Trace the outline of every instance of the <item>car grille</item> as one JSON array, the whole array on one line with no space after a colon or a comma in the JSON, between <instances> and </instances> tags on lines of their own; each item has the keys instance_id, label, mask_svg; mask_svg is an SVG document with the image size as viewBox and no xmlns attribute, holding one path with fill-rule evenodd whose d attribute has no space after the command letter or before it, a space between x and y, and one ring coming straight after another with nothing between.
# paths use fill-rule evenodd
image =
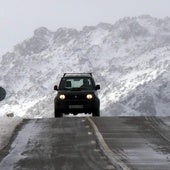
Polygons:
<instances>
[{"instance_id":1,"label":"car grille","mask_svg":"<svg viewBox=\"0 0 170 170\"><path fill-rule=\"evenodd\" d=\"M84 99L87 97L84 95L70 95L66 96L67 98L67 99L71 100L69 99L73 100L77 100Z\"/></svg>"}]
</instances>

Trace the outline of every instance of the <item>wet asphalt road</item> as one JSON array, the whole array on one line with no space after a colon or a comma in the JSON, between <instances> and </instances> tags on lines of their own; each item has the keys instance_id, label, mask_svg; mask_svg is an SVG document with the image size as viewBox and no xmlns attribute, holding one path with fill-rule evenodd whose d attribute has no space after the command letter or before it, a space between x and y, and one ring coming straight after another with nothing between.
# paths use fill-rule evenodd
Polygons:
<instances>
[{"instance_id":1,"label":"wet asphalt road","mask_svg":"<svg viewBox=\"0 0 170 170\"><path fill-rule=\"evenodd\" d=\"M29 120L24 123L11 144L11 146L0 152L0 170L93 170L117 170L121 169L126 170L170 170L170 117L163 118L147 117L113 117L91 118L104 138L105 144L108 146L116 160L115 164L111 163L107 155L103 151L100 143L93 128L87 118L66 117L61 119L47 119ZM122 161L125 166L120 166Z\"/></svg>"},{"instance_id":2,"label":"wet asphalt road","mask_svg":"<svg viewBox=\"0 0 170 170\"><path fill-rule=\"evenodd\" d=\"M118 161L122 159L129 169L136 170L170 170L170 117L158 118L160 117L117 117L115 118L95 118L94 122L97 126L107 144L112 151L114 155L118 156Z\"/></svg>"},{"instance_id":3,"label":"wet asphalt road","mask_svg":"<svg viewBox=\"0 0 170 170\"><path fill-rule=\"evenodd\" d=\"M107 160L100 151L96 150L97 146L95 137L91 134L91 130L87 121L85 118L62 118L60 119L47 119L31 120L26 123L18 134L12 145L8 155L0 162L0 170L102 170L108 169L109 164Z\"/></svg>"}]
</instances>

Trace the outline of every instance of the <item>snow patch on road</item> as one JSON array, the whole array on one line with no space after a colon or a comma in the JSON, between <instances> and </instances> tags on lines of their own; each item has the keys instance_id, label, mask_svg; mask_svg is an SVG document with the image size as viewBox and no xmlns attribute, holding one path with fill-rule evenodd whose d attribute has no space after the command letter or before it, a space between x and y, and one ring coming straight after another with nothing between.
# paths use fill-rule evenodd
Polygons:
<instances>
[{"instance_id":1,"label":"snow patch on road","mask_svg":"<svg viewBox=\"0 0 170 170\"><path fill-rule=\"evenodd\" d=\"M7 117L0 117L0 150L2 149L8 144L13 132L17 126L18 125L22 122L23 119L19 117L15 117L11 118Z\"/></svg>"}]
</instances>

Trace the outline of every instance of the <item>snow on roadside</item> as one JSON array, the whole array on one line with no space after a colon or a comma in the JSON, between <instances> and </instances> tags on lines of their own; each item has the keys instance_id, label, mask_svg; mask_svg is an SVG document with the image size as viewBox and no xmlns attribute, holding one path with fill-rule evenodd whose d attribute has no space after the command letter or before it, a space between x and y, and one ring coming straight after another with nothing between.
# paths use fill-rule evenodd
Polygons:
<instances>
[{"instance_id":1,"label":"snow on roadside","mask_svg":"<svg viewBox=\"0 0 170 170\"><path fill-rule=\"evenodd\" d=\"M0 117L0 150L2 149L8 144L13 132L17 126L18 125L22 122L23 119L19 117Z\"/></svg>"}]
</instances>

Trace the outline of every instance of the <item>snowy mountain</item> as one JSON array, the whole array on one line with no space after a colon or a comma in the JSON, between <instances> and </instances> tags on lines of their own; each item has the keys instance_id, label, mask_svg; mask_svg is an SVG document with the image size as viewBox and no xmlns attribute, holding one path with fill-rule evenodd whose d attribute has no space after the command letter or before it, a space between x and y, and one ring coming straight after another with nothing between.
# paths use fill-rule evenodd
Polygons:
<instances>
[{"instance_id":1,"label":"snowy mountain","mask_svg":"<svg viewBox=\"0 0 170 170\"><path fill-rule=\"evenodd\" d=\"M13 51L1 56L0 65L0 85L6 89L7 93L6 99L0 103L0 115L11 113L21 116L28 117L53 117L53 100L56 94L52 87L57 84L64 72L93 72L96 82L102 86L99 94L101 101L101 112L102 116L117 115L170 115L170 18L159 19L150 17L151 16L144 16L129 18L124 18L118 21L114 24L101 23L95 26L86 26L80 31L75 29L61 28L54 32L50 31L46 28L42 27L34 31L34 36L15 46Z\"/></svg>"}]
</instances>

